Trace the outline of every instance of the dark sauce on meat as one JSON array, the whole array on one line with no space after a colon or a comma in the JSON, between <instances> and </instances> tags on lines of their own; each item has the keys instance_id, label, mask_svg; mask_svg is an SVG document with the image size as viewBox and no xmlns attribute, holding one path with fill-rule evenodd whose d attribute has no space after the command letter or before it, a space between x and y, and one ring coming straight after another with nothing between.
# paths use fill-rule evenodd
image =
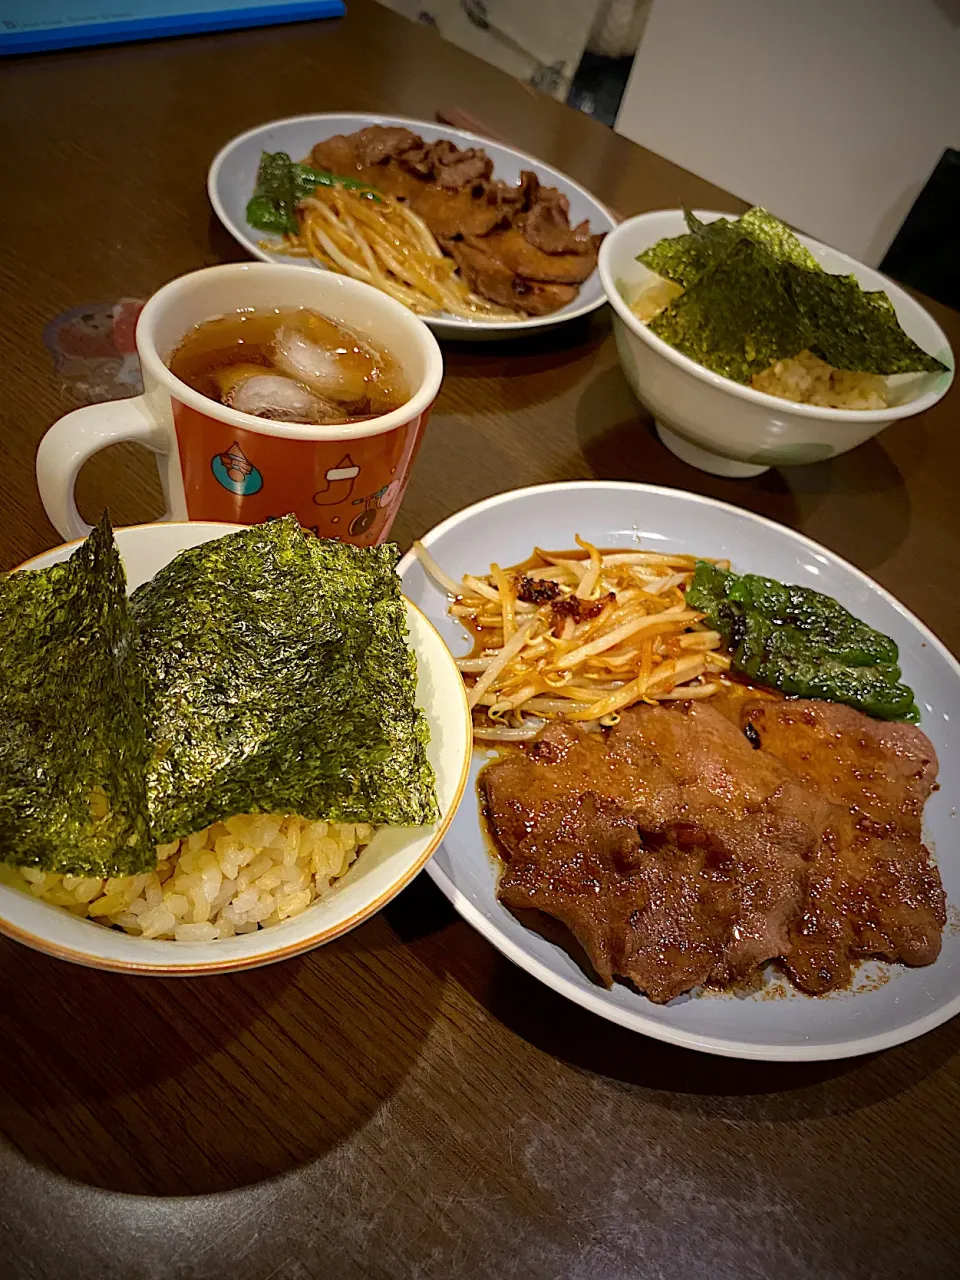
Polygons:
<instances>
[{"instance_id":1,"label":"dark sauce on meat","mask_svg":"<svg viewBox=\"0 0 960 1280\"><path fill-rule=\"evenodd\" d=\"M534 742L502 749L480 774L484 831L501 866L497 897L523 921L545 913L577 939L601 983L624 979L659 1003L697 987L751 992L763 985L765 967L782 968L798 989L812 996L850 986L860 960L871 957L922 966L935 960L946 915L940 877L919 837L923 803L935 784L936 756L927 738L911 726L878 722L841 705L765 696L733 682L708 702L630 709L612 730L589 734L574 726L553 722Z\"/></svg>"}]
</instances>

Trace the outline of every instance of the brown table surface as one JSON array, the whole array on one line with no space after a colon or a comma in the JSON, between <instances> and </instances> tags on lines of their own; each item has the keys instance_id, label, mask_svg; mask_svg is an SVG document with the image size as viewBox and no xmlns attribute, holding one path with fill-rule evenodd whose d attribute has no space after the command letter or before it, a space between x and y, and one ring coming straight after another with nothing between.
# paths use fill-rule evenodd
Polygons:
<instances>
[{"instance_id":1,"label":"brown table surface","mask_svg":"<svg viewBox=\"0 0 960 1280\"><path fill-rule=\"evenodd\" d=\"M23 1277L278 1277L529 1277L792 1278L960 1276L960 1021L877 1057L801 1067L742 1063L673 1049L608 1024L565 1001L507 962L455 915L424 875L387 909L340 941L269 970L195 981L133 979L81 970L3 942L0 958L0 1275ZM0 248L3 419L0 428L0 565L7 567L58 542L34 489L33 454L45 427L77 401L54 374L41 332L51 317L81 302L145 296L178 273L242 255L212 217L204 187L209 159L230 136L267 119L313 111L369 109L429 118L453 105L573 175L625 214L684 203L739 211L740 202L364 0L351 0L347 20L21 59L3 65L0 96L5 231ZM957 488L959 386L933 411L834 461L733 482L682 465L661 446L623 382L604 314L529 343L446 349L447 377L395 531L402 545L466 503L529 482L591 477L652 481L717 496L804 530L875 576L959 649L960 505ZM118 524L158 515L160 493L150 457L124 446L99 456L82 473L81 506L90 517L109 499ZM960 316L933 309L960 350Z\"/></svg>"}]
</instances>

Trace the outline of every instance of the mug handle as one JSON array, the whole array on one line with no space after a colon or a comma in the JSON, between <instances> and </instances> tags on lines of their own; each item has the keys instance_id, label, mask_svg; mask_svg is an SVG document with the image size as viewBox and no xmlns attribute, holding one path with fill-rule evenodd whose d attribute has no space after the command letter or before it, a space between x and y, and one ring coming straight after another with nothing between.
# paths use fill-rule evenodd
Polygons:
<instances>
[{"instance_id":1,"label":"mug handle","mask_svg":"<svg viewBox=\"0 0 960 1280\"><path fill-rule=\"evenodd\" d=\"M168 434L150 413L145 397L139 396L84 407L68 413L49 428L40 443L36 458L36 478L41 499L48 518L63 538L68 541L87 537L92 529L80 516L75 501L75 483L82 465L93 455L109 445L121 442L137 442L160 456L169 452ZM161 520L169 519L171 512L167 510Z\"/></svg>"}]
</instances>

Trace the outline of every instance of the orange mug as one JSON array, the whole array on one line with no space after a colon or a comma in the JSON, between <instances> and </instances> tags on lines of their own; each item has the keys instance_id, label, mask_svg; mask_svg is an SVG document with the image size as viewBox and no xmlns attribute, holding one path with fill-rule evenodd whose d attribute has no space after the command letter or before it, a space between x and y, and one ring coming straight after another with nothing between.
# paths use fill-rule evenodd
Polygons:
<instances>
[{"instance_id":1,"label":"orange mug","mask_svg":"<svg viewBox=\"0 0 960 1280\"><path fill-rule=\"evenodd\" d=\"M134 440L156 453L166 502L165 520L197 520L250 524L291 513L316 534L368 546L386 539L404 493L421 437L442 379L443 363L437 342L425 324L401 304L367 284L310 267L253 263L218 266L190 273L165 285L144 306L135 333L145 389L141 396L77 409L54 423L40 443L36 463L38 488L48 517L65 540L85 537L90 530L77 511L73 489L82 463L109 444ZM395 357L407 381L409 400L393 412L361 422L333 426L291 425L242 413L206 398L176 378L165 363L180 341L198 323L245 308L291 308L310 307L360 333Z\"/></svg>"}]
</instances>

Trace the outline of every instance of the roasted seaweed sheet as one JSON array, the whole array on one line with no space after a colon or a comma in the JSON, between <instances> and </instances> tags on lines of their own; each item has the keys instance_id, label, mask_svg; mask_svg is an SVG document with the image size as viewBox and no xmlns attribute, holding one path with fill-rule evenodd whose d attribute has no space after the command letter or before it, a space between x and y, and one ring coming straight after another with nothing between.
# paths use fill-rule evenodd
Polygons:
<instances>
[{"instance_id":1,"label":"roasted seaweed sheet","mask_svg":"<svg viewBox=\"0 0 960 1280\"><path fill-rule=\"evenodd\" d=\"M69 560L42 570L11 573L0 579L0 858L10 864L102 877L137 873L155 867L156 857L149 830L144 780L148 751L144 712L144 691L136 649L134 625L126 598L125 577L106 512L95 530Z\"/></svg>"},{"instance_id":2,"label":"roasted seaweed sheet","mask_svg":"<svg viewBox=\"0 0 960 1280\"><path fill-rule=\"evenodd\" d=\"M362 695L377 707L380 727L389 747L384 757L366 763L360 775L358 804L381 816L353 819L402 825L420 825L438 818L434 774L425 754L430 734L423 712L416 707L417 660L407 641L406 612L395 567L401 554L394 543L365 549L333 540L309 537L305 538L324 592L327 607L338 612L343 632L351 638L351 659Z\"/></svg>"},{"instance_id":3,"label":"roasted seaweed sheet","mask_svg":"<svg viewBox=\"0 0 960 1280\"><path fill-rule=\"evenodd\" d=\"M684 291L648 322L652 332L705 367L744 384L778 360L791 358L807 349L837 368L886 376L919 371L936 372L946 368L939 359L926 352L902 330L893 305L883 291L865 292L854 277L827 273L789 228L762 208L752 208L736 221L721 218L705 225L691 211L684 211L689 232L653 244L637 257L650 270L682 286Z\"/></svg>"},{"instance_id":4,"label":"roasted seaweed sheet","mask_svg":"<svg viewBox=\"0 0 960 1280\"><path fill-rule=\"evenodd\" d=\"M650 329L676 349L702 365L733 380L745 383L786 354L795 355L808 344L808 338L785 291L778 262L767 248L744 236L723 256L705 274L650 321ZM750 281L749 290L743 287L746 280Z\"/></svg>"},{"instance_id":5,"label":"roasted seaweed sheet","mask_svg":"<svg viewBox=\"0 0 960 1280\"><path fill-rule=\"evenodd\" d=\"M394 548L359 549L306 536L292 516L186 550L134 594L132 603L146 679L153 752L146 783L155 838L166 843L238 812L292 812L309 819L418 826L437 817L432 772L426 758L427 725L415 705L415 659L407 647Z\"/></svg>"}]
</instances>

